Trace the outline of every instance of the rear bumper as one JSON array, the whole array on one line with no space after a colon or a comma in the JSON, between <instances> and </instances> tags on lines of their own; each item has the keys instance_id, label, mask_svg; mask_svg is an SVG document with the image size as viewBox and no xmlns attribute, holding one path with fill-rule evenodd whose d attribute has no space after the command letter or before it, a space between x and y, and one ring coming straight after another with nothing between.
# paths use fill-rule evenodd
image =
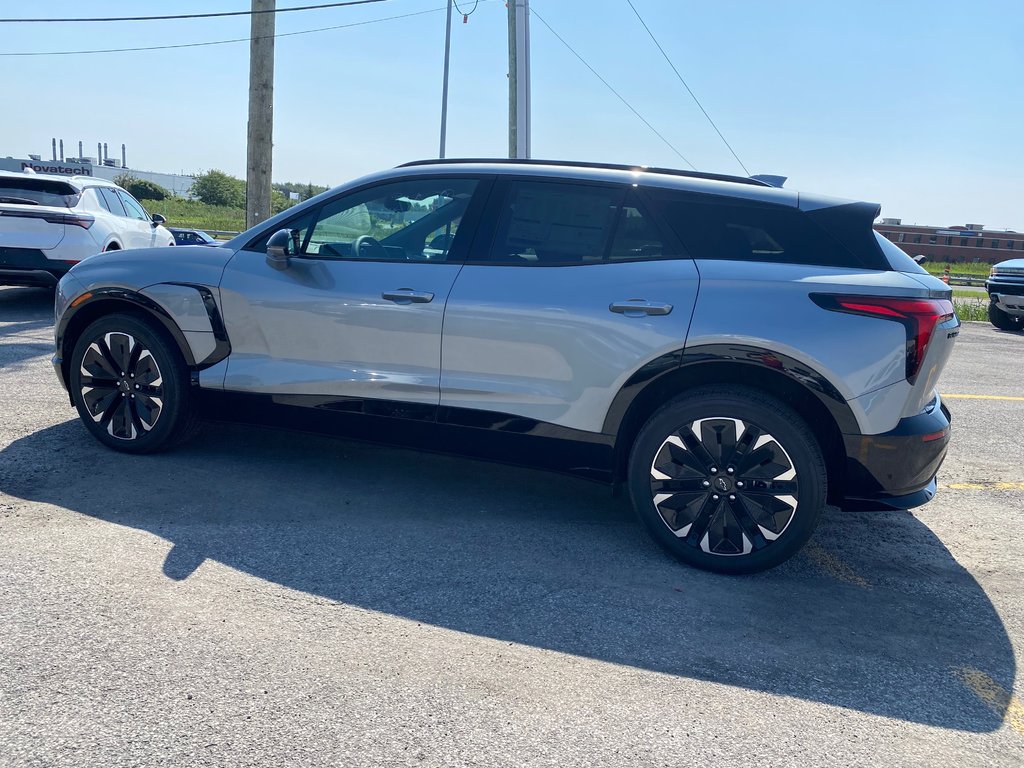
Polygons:
<instances>
[{"instance_id":1,"label":"rear bumper","mask_svg":"<svg viewBox=\"0 0 1024 768\"><path fill-rule=\"evenodd\" d=\"M41 250L35 249L2 247L0 251L0 284L5 285L53 287L72 265L62 261L48 259Z\"/></svg>"},{"instance_id":2,"label":"rear bumper","mask_svg":"<svg viewBox=\"0 0 1024 768\"><path fill-rule=\"evenodd\" d=\"M945 457L950 437L951 413L937 397L931 410L901 420L895 429L879 435L843 435L846 450L845 497L841 503L842 509L907 509L922 505L934 496L936 489L936 474Z\"/></svg>"}]
</instances>

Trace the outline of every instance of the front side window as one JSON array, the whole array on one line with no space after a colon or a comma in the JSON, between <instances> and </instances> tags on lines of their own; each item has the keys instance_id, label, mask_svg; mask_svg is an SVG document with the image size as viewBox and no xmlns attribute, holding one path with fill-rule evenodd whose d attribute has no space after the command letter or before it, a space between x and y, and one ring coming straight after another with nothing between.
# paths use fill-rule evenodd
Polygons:
<instances>
[{"instance_id":1,"label":"front side window","mask_svg":"<svg viewBox=\"0 0 1024 768\"><path fill-rule=\"evenodd\" d=\"M117 194L121 201L128 217L144 221L148 221L149 217L142 206L129 194L117 189Z\"/></svg>"},{"instance_id":2,"label":"front side window","mask_svg":"<svg viewBox=\"0 0 1024 768\"><path fill-rule=\"evenodd\" d=\"M337 199L324 205L319 211L311 229L299 231L298 239L302 243L301 252L306 256L331 259L447 261L477 183L474 179L458 179L411 179L381 185Z\"/></svg>"}]
</instances>

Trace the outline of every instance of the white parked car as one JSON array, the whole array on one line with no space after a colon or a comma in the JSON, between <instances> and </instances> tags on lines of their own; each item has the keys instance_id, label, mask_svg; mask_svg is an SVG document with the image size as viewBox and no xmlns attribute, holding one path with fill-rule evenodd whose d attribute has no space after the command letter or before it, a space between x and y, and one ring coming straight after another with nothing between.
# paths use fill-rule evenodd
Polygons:
<instances>
[{"instance_id":1,"label":"white parked car","mask_svg":"<svg viewBox=\"0 0 1024 768\"><path fill-rule=\"evenodd\" d=\"M63 177L52 175L0 172L0 285L52 286L75 264L97 253L113 250L175 245L174 237L162 224L167 220L159 214L149 215L141 204L122 188L106 180L84 176Z\"/></svg>"}]
</instances>

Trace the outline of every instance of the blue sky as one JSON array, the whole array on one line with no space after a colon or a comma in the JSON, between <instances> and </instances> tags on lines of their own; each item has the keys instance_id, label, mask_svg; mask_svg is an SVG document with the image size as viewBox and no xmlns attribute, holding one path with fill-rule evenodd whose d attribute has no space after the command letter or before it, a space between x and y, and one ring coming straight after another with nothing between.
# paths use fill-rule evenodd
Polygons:
<instances>
[{"instance_id":1,"label":"blue sky","mask_svg":"<svg viewBox=\"0 0 1024 768\"><path fill-rule=\"evenodd\" d=\"M1024 4L1016 0L898 0L843 3L821 0L633 0L677 66L751 172L787 174L789 187L880 202L886 215L939 226L970 222L1024 231ZM49 157L51 137L64 138L66 151L105 140L114 148L127 143L129 164L150 170L191 172L215 167L244 177L247 94L248 44L100 55L20 57L0 56L0 86L7 108L0 126L0 155L22 156L33 151ZM274 179L335 185L365 172L437 154L444 14L439 10L409 18L277 39ZM638 23L625 0L531 0L531 6L699 169L731 173L742 172ZM533 156L683 166L683 161L615 98L536 18L532 21ZM507 151L507 32L504 2L483 0L466 25L454 18L448 142L448 156L504 156ZM248 17L210 20L103 24L0 24L0 53L162 45L247 37ZM0 17L156 14L248 9L249 0L109 1L48 0L32 3L0 2ZM442 8L446 0L390 0L369 6L280 14L278 34ZM278 7L310 4L311 0L278 0ZM457 0L468 11L475 0Z\"/></svg>"}]
</instances>

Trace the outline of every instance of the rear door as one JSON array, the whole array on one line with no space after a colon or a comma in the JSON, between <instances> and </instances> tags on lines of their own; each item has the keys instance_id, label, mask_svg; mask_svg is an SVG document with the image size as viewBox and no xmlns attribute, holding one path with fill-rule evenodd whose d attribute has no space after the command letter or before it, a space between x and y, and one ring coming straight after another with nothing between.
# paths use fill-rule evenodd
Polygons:
<instances>
[{"instance_id":1,"label":"rear door","mask_svg":"<svg viewBox=\"0 0 1024 768\"><path fill-rule=\"evenodd\" d=\"M671 233L661 230L630 187L518 178L496 187L486 219L496 223L491 232L476 238L469 260L454 285L445 315L442 348L441 405L511 414L580 430L600 432L613 397L626 380L646 363L683 348L698 287L697 269Z\"/></svg>"},{"instance_id":2,"label":"rear door","mask_svg":"<svg viewBox=\"0 0 1024 768\"><path fill-rule=\"evenodd\" d=\"M150 217L140 203L129 194L121 190L115 190L118 197L123 205L126 214L125 225L126 239L130 239L130 244L125 247L140 248L151 247L158 244L156 237L156 228L153 224Z\"/></svg>"}]
</instances>

